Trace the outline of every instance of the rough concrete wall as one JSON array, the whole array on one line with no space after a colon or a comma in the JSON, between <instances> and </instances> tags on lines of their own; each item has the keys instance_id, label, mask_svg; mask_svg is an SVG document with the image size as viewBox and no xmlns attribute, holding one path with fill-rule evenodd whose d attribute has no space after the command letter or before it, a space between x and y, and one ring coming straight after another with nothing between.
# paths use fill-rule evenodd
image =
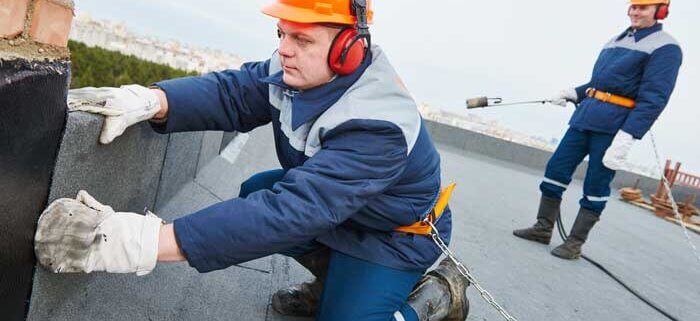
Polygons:
<instances>
[{"instance_id":1,"label":"rough concrete wall","mask_svg":"<svg viewBox=\"0 0 700 321\"><path fill-rule=\"evenodd\" d=\"M540 170L544 173L545 166L553 153L503 140L486 135L448 125L426 120L426 125L431 135L435 141L442 143L464 150L485 155L489 157L515 163ZM617 171L615 178L611 184L613 189L618 189L622 187L633 186L639 178L639 187L647 197L655 193L658 185L658 180L626 171ZM690 195L698 194L698 191L683 187L674 187L674 196L677 201L683 201ZM584 179L588 161L584 161L577 169L574 175L574 179ZM695 203L700 207L700 199Z\"/></svg>"},{"instance_id":2,"label":"rough concrete wall","mask_svg":"<svg viewBox=\"0 0 700 321\"><path fill-rule=\"evenodd\" d=\"M160 184L155 204L155 209L161 208L166 203L186 184L192 181L196 174L197 164L200 151L200 146L204 135L203 131L196 133L178 133L169 135L167 145L167 149L160 178Z\"/></svg>"},{"instance_id":3,"label":"rough concrete wall","mask_svg":"<svg viewBox=\"0 0 700 321\"><path fill-rule=\"evenodd\" d=\"M230 133L207 131L209 132L196 132L180 133L170 134L167 153L163 165L160 180L160 184L155 208L159 209L167 204L182 190L183 186L192 182L200 171L218 156L223 147L225 135Z\"/></svg>"},{"instance_id":4,"label":"rough concrete wall","mask_svg":"<svg viewBox=\"0 0 700 321\"><path fill-rule=\"evenodd\" d=\"M130 129L112 143L107 145L100 144L97 139L100 133L103 117L82 112L69 112L57 160L49 197L49 202L62 197L74 197L80 189L84 189L100 201L122 211L143 212L144 208L154 208L157 191L168 139L167 135L159 135L154 133L147 123L142 123Z\"/></svg>"}]
</instances>

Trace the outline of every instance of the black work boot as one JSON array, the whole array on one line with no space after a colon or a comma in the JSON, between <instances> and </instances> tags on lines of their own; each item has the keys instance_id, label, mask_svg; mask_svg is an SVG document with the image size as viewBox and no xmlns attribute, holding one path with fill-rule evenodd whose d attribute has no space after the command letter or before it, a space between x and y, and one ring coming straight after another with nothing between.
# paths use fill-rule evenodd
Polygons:
<instances>
[{"instance_id":1,"label":"black work boot","mask_svg":"<svg viewBox=\"0 0 700 321\"><path fill-rule=\"evenodd\" d=\"M581 207L568 237L565 242L552 250L551 254L560 258L572 260L577 259L581 256L581 247L585 242L590 231L595 224L599 219L599 214L590 210Z\"/></svg>"},{"instance_id":2,"label":"black work boot","mask_svg":"<svg viewBox=\"0 0 700 321\"><path fill-rule=\"evenodd\" d=\"M465 277L461 275L456 266L449 258L444 258L436 269L424 275L408 298L408 304L417 313L419 321L462 321L466 320L469 309L469 302L466 296L466 290L469 285L469 281Z\"/></svg>"},{"instance_id":3,"label":"black work boot","mask_svg":"<svg viewBox=\"0 0 700 321\"><path fill-rule=\"evenodd\" d=\"M306 282L286 288L278 290L272 297L271 303L274 310L283 315L305 317L311 317L315 315L319 301L321 296L330 258L330 248L325 247L294 259L310 271L316 278L311 282Z\"/></svg>"},{"instance_id":4,"label":"black work boot","mask_svg":"<svg viewBox=\"0 0 700 321\"><path fill-rule=\"evenodd\" d=\"M550 198L542 195L537 216L537 222L532 227L514 230L512 235L525 239L545 244L549 244L551 239L553 227L556 220L560 214L560 209L561 199Z\"/></svg>"}]
</instances>

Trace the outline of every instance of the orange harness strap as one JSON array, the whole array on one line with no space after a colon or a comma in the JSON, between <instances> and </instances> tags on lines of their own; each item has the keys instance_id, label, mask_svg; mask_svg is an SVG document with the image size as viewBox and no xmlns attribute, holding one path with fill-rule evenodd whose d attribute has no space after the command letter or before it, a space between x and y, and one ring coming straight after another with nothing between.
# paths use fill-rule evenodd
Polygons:
<instances>
[{"instance_id":1,"label":"orange harness strap","mask_svg":"<svg viewBox=\"0 0 700 321\"><path fill-rule=\"evenodd\" d=\"M633 99L597 90L594 88L588 88L586 91L587 96L594 98L601 101L606 102L622 107L632 109L637 105Z\"/></svg>"},{"instance_id":2,"label":"orange harness strap","mask_svg":"<svg viewBox=\"0 0 700 321\"><path fill-rule=\"evenodd\" d=\"M402 226L395 229L395 231L400 232L421 235L430 235L432 232L432 226L426 222L434 223L441 216L445 209L456 185L456 183L451 183L440 192L437 202L431 211L424 220L420 221L408 226Z\"/></svg>"}]
</instances>

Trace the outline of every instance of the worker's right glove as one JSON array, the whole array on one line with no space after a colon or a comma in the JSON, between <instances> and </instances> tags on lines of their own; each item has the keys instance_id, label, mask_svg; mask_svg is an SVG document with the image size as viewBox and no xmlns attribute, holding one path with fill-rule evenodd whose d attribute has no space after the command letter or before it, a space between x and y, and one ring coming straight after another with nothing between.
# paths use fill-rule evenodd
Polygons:
<instances>
[{"instance_id":1,"label":"worker's right glove","mask_svg":"<svg viewBox=\"0 0 700 321\"><path fill-rule=\"evenodd\" d=\"M560 106L565 107L567 106L567 102L572 102L574 103L578 101L578 96L575 89L573 88L569 88L559 92L558 94L551 98L551 103L555 105L559 105Z\"/></svg>"},{"instance_id":2,"label":"worker's right glove","mask_svg":"<svg viewBox=\"0 0 700 321\"><path fill-rule=\"evenodd\" d=\"M139 122L150 119L160 111L160 104L158 96L149 88L138 85L125 85L118 88L108 87L94 88L96 87L88 87L70 90L68 94L68 106L71 111L83 111L100 114L106 116L99 141L103 144L107 144L111 142L125 131L127 127Z\"/></svg>"},{"instance_id":3,"label":"worker's right glove","mask_svg":"<svg viewBox=\"0 0 700 321\"><path fill-rule=\"evenodd\" d=\"M40 216L35 237L35 253L40 264L52 272L56 273L104 271L114 273L135 273L140 276L150 273L157 263L159 232L163 221L150 212L144 215L134 213L116 212L110 207L100 203L84 191L80 191L75 199L63 198L53 201Z\"/></svg>"}]
</instances>

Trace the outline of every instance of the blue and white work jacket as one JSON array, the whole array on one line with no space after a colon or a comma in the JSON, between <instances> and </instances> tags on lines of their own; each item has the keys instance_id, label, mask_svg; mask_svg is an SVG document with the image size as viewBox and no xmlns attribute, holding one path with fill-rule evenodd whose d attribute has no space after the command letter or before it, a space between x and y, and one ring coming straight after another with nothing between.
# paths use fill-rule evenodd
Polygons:
<instances>
[{"instance_id":1,"label":"blue and white work jacket","mask_svg":"<svg viewBox=\"0 0 700 321\"><path fill-rule=\"evenodd\" d=\"M164 81L156 84L167 93L169 109L167 123L152 125L161 133L213 130L246 132L272 122L277 156L286 174L272 189L257 191L244 198L230 199L174 221L176 238L190 265L201 272L212 271L279 252L315 240L339 252L385 266L405 270L425 270L441 255L429 236L411 235L393 231L396 227L410 225L424 218L434 205L440 189L440 158L418 112L416 104L382 51L376 45L360 68L352 74L336 78L329 83L304 91L295 90L284 83L278 53L268 61L247 63L239 69ZM449 242L452 216L448 208L437 222L438 232Z\"/></svg>"},{"instance_id":2,"label":"blue and white work jacket","mask_svg":"<svg viewBox=\"0 0 700 321\"><path fill-rule=\"evenodd\" d=\"M682 62L682 52L676 40L662 30L662 25L657 23L653 26L634 31L630 28L607 43L600 54L595 64L590 82L576 88L576 92L580 103L568 123L575 128L611 134L615 134L621 129L637 139L641 139L651 127L666 106L675 85L679 69ZM590 87L605 92L630 98L636 101L635 109L629 109L588 97L585 90Z\"/></svg>"}]
</instances>

